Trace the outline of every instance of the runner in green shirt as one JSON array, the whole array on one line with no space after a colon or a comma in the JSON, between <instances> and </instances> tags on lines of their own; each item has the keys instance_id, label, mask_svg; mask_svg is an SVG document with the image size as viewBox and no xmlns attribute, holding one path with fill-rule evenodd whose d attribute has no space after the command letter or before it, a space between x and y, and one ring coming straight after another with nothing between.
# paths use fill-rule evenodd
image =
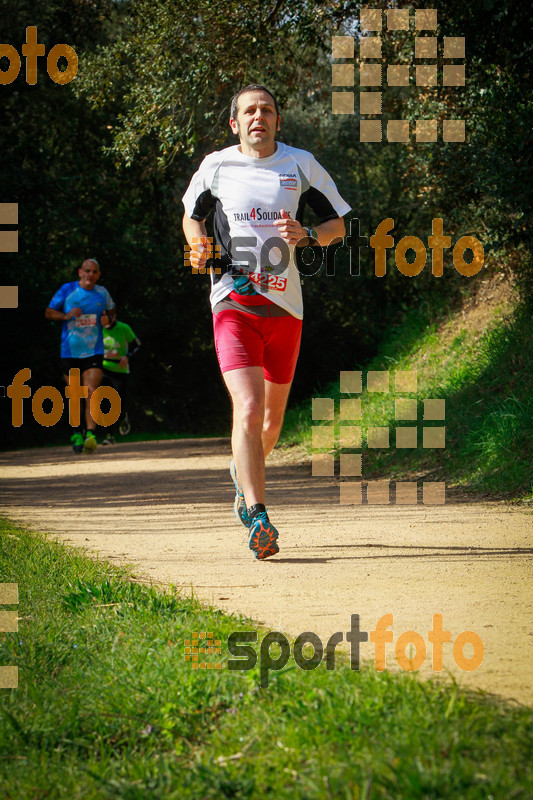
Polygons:
<instances>
[{"instance_id":1,"label":"runner in green shirt","mask_svg":"<svg viewBox=\"0 0 533 800\"><path fill-rule=\"evenodd\" d=\"M129 325L119 321L111 321L105 312L100 319L104 329L103 334L104 345L103 376L102 383L114 387L120 396L122 408L119 420L107 429L107 434L102 444L115 444L114 434L117 428L121 435L127 435L131 429L127 411L126 402L130 368L129 363L130 358L139 350L141 343Z\"/></svg>"}]
</instances>

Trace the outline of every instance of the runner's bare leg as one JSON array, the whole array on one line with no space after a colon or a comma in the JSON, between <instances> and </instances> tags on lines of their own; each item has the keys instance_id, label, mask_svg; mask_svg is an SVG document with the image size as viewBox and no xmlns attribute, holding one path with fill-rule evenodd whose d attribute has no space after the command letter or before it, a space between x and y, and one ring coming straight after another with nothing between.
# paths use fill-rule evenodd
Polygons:
<instances>
[{"instance_id":1,"label":"runner's bare leg","mask_svg":"<svg viewBox=\"0 0 533 800\"><path fill-rule=\"evenodd\" d=\"M92 367L82 373L82 384L88 387L88 395L85 401L85 408L86 430L96 430L96 423L93 419L90 412L90 401L94 392L100 385L103 376L103 372L100 368Z\"/></svg>"},{"instance_id":2,"label":"runner's bare leg","mask_svg":"<svg viewBox=\"0 0 533 800\"><path fill-rule=\"evenodd\" d=\"M256 366L232 370L222 373L233 403L232 449L238 477L243 490L248 508L257 503L265 504L265 472L262 436L265 402L265 383L262 367Z\"/></svg>"},{"instance_id":3,"label":"runner's bare leg","mask_svg":"<svg viewBox=\"0 0 533 800\"><path fill-rule=\"evenodd\" d=\"M232 451L240 484L243 490L248 507L260 503L265 504L265 458L272 450L279 436L291 384L275 384L265 380L262 367L246 367L226 372L223 375L233 403Z\"/></svg>"},{"instance_id":4,"label":"runner's bare leg","mask_svg":"<svg viewBox=\"0 0 533 800\"><path fill-rule=\"evenodd\" d=\"M283 423L284 414L287 403L290 390L292 383L278 384L265 380L265 411L262 438L263 448L265 459L273 449L279 437Z\"/></svg>"}]
</instances>

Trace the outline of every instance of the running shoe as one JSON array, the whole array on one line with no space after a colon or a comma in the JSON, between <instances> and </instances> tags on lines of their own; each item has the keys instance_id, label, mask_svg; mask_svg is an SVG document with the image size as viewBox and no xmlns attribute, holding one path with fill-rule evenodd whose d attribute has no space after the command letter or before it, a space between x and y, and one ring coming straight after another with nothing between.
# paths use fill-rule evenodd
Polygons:
<instances>
[{"instance_id":1,"label":"running shoe","mask_svg":"<svg viewBox=\"0 0 533 800\"><path fill-rule=\"evenodd\" d=\"M70 440L74 453L79 454L82 452L84 444L84 436L80 433L75 433L71 436Z\"/></svg>"},{"instance_id":2,"label":"running shoe","mask_svg":"<svg viewBox=\"0 0 533 800\"><path fill-rule=\"evenodd\" d=\"M84 442L83 448L83 452L88 453L92 452L96 449L97 445L97 441L95 435L93 431L87 431Z\"/></svg>"},{"instance_id":3,"label":"running shoe","mask_svg":"<svg viewBox=\"0 0 533 800\"><path fill-rule=\"evenodd\" d=\"M129 434L131 430L131 426L127 412L124 415L124 416L119 425L119 432L121 436L125 436Z\"/></svg>"},{"instance_id":4,"label":"running shoe","mask_svg":"<svg viewBox=\"0 0 533 800\"><path fill-rule=\"evenodd\" d=\"M261 512L255 515L250 524L249 548L254 552L256 559L265 559L279 552L279 548L277 544L278 534L277 529L273 526L268 517L267 512Z\"/></svg>"},{"instance_id":5,"label":"running shoe","mask_svg":"<svg viewBox=\"0 0 533 800\"><path fill-rule=\"evenodd\" d=\"M234 461L231 459L230 466L230 474L235 486L236 494L234 504L234 512L235 516L241 523L244 527L249 528L251 520L248 514L246 503L243 491L238 482L236 468Z\"/></svg>"},{"instance_id":6,"label":"running shoe","mask_svg":"<svg viewBox=\"0 0 533 800\"><path fill-rule=\"evenodd\" d=\"M115 439L113 435L108 435L102 440L101 444L104 445L111 445L115 444Z\"/></svg>"}]
</instances>

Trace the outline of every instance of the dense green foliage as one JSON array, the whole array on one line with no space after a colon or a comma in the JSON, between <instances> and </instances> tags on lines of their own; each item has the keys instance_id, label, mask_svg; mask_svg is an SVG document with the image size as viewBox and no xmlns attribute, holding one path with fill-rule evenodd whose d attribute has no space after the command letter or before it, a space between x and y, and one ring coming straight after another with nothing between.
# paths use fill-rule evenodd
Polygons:
<instances>
[{"instance_id":1,"label":"dense green foliage","mask_svg":"<svg viewBox=\"0 0 533 800\"><path fill-rule=\"evenodd\" d=\"M194 631L211 631L222 640L224 666L227 658L226 641L231 630L256 630L251 621L204 608L190 598L129 582L127 573L94 561L64 547L0 521L0 581L19 583L19 633L0 634L0 663L19 665L19 689L0 691L0 791L6 800L37 798L99 799L250 798L382 798L386 800L528 798L533 790L530 754L533 736L530 709L459 689L455 684L421 680L412 674L377 673L369 666L353 672L345 661L333 671L296 669L291 660L284 670L272 674L268 689L258 689L258 668L245 672L194 670L184 659L183 642Z\"/></svg>"},{"instance_id":2,"label":"dense green foliage","mask_svg":"<svg viewBox=\"0 0 533 800\"><path fill-rule=\"evenodd\" d=\"M427 241L433 217L442 217L453 242L467 231L482 240L488 260L518 275L525 295L531 294L533 269L527 256L532 242L527 211L531 208L531 106L526 89L532 79L532 47L526 36L532 6L519 0L438 1L439 35L466 36L466 87L384 91L384 118L466 117L466 144L359 144L357 118L331 115L331 34L355 33L360 4L278 0L255 5L229 0L202 0L192 5L182 0L74 0L66 5L58 0L0 0L3 39L20 49L27 25L34 24L45 47L67 41L79 54L79 73L72 83L60 87L47 77L44 59L40 59L38 85L27 86L23 69L13 84L1 86L2 144L0 151L3 199L20 203L20 254L2 254L3 283L20 285L20 308L2 312L0 336L7 343L3 385L22 367L32 368L32 389L46 383L62 387L58 360L59 325L44 321L43 310L60 283L73 278L82 258L95 254L102 266L102 281L117 302L120 317L132 325L144 344L134 367L133 417L137 430L225 433L229 420L229 404L220 380L213 348L206 280L183 268L182 193L205 152L232 142L227 133L228 104L233 92L248 81L266 81L280 97L283 110L282 139L311 150L328 169L361 222L361 234L370 236L381 219L393 216L395 239L410 233ZM307 313L300 364L293 389L293 401L299 401L346 369L371 359L388 328L421 302L433 304L465 287L469 280L455 273L448 250L444 278L432 279L428 267L415 279L405 278L390 263L387 278L374 278L370 251L362 249L361 276L350 275L346 255L339 255L335 275L326 276L324 268L305 279L303 290ZM66 422L51 430L35 425L28 411L22 429L14 430L3 416L8 445L47 441L67 434ZM405 63L413 57L413 31L384 34L383 59ZM399 3L398 7L425 7L425 2Z\"/></svg>"},{"instance_id":3,"label":"dense green foliage","mask_svg":"<svg viewBox=\"0 0 533 800\"><path fill-rule=\"evenodd\" d=\"M417 420L398 424L418 427L417 447L413 449L396 449L395 394L370 393L364 389L362 395L363 474L365 479L414 480L446 481L447 491L472 492L479 496L532 500L533 488L531 465L533 461L533 373L530 366L533 346L533 318L527 306L508 303L493 311L493 319L487 330L481 333L471 322L464 324L461 306L455 307L445 303L439 308L427 305L409 312L381 343L378 354L364 367L369 370L406 371L417 370L417 391L405 396L417 401ZM312 451L312 427L318 423L312 420L311 405L308 401L288 412L282 435L282 443L288 447L303 442L309 455ZM445 420L428 425L444 426L446 447L442 449L423 449L422 427L424 398L440 398L445 400ZM390 449L367 449L368 426L387 426L390 432ZM323 389L322 396L334 398L338 411L340 398L344 398L338 380ZM494 280L490 285L495 293L499 290Z\"/></svg>"}]
</instances>

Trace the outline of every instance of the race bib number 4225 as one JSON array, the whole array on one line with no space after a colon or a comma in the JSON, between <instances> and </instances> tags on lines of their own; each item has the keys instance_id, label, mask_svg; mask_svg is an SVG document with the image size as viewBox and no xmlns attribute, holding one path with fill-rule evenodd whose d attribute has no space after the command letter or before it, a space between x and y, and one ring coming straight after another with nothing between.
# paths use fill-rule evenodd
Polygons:
<instances>
[{"instance_id":1,"label":"race bib number 4225","mask_svg":"<svg viewBox=\"0 0 533 800\"><path fill-rule=\"evenodd\" d=\"M254 273L250 273L249 276L250 280L261 286L263 288L267 288L282 292L286 291L287 282L287 278L275 275L270 275Z\"/></svg>"}]
</instances>

